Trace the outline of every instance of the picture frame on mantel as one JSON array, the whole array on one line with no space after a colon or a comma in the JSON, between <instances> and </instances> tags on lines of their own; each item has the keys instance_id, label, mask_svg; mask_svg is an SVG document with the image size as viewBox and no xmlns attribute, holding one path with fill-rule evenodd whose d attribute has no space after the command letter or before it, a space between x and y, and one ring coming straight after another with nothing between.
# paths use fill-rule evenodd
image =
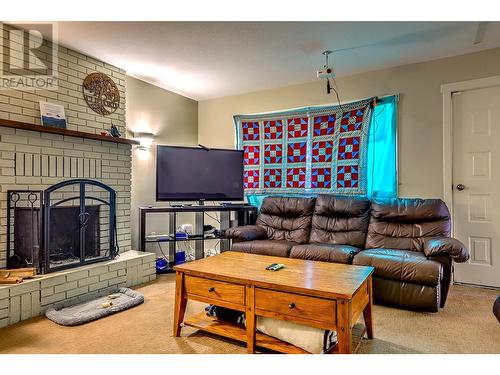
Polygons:
<instances>
[{"instance_id":1,"label":"picture frame on mantel","mask_svg":"<svg viewBox=\"0 0 500 375\"><path fill-rule=\"evenodd\" d=\"M67 124L66 119L65 113L64 106L57 104L41 101L39 102L40 108L40 112L42 125L48 127L53 127L62 129L66 129Z\"/></svg>"}]
</instances>

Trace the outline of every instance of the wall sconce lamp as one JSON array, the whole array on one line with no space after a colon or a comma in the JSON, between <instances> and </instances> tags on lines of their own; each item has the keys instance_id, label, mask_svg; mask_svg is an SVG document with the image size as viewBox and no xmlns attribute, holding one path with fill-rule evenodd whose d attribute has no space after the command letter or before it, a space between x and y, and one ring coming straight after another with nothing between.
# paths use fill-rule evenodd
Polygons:
<instances>
[{"instance_id":1,"label":"wall sconce lamp","mask_svg":"<svg viewBox=\"0 0 500 375\"><path fill-rule=\"evenodd\" d=\"M145 132L133 132L133 138L140 142L140 146L137 146L137 149L143 151L150 151L151 146L154 139L154 135L153 133Z\"/></svg>"}]
</instances>

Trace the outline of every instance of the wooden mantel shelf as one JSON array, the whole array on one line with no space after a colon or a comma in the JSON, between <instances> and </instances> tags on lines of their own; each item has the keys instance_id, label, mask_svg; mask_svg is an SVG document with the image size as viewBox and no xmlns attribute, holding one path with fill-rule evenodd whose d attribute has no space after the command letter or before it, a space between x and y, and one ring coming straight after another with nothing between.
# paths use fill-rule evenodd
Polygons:
<instances>
[{"instance_id":1,"label":"wooden mantel shelf","mask_svg":"<svg viewBox=\"0 0 500 375\"><path fill-rule=\"evenodd\" d=\"M137 145L140 143L134 140L123 138L117 138L110 136L104 136L99 134L95 134L66 129L64 129L53 127L47 127L40 125L9 120L4 119L0 119L0 126L12 128L19 129L34 131L45 133L57 134L62 135L97 140L124 144Z\"/></svg>"}]
</instances>

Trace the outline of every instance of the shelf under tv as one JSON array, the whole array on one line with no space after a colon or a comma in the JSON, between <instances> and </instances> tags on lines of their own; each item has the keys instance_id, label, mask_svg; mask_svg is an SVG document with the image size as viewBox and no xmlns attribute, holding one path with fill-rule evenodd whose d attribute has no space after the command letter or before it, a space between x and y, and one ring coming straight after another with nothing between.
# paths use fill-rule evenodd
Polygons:
<instances>
[{"instance_id":1,"label":"shelf under tv","mask_svg":"<svg viewBox=\"0 0 500 375\"><path fill-rule=\"evenodd\" d=\"M217 240L224 239L224 237L223 236L203 235L191 235L190 234L188 238L174 238L173 234L169 236L172 238L151 239L146 239L145 241L146 243L163 242L176 242L189 241L210 240Z\"/></svg>"},{"instance_id":2,"label":"shelf under tv","mask_svg":"<svg viewBox=\"0 0 500 375\"><path fill-rule=\"evenodd\" d=\"M220 252L229 250L230 246L230 240L221 236L217 236L202 234L205 221L205 214L212 212L218 213L219 229L221 232L231 226L232 216L239 226L244 225L254 224L257 216L257 207L245 204L236 204L227 206L218 205L204 206L175 206L158 207L148 206L139 208L139 219L140 241L139 249L146 252L146 245L155 243L168 243L168 256L169 260L175 259L176 247L177 243L194 241L195 259L200 259L204 257L205 241L220 241ZM168 215L168 226L165 231L171 238L152 239L148 240L146 237L147 231L147 223L148 217L152 214L164 214ZM181 223L178 220L178 214L184 214L187 213L194 213L195 219L193 231L195 234L191 235L187 238L175 238L174 234ZM175 264L174 261L168 262L172 268Z\"/></svg>"}]
</instances>

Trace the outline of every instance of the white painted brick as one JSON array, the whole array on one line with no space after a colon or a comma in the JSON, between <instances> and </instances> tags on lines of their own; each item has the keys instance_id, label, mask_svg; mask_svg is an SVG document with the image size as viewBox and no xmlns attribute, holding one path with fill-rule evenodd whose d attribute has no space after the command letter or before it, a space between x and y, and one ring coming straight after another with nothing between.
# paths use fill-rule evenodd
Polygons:
<instances>
[{"instance_id":1,"label":"white painted brick","mask_svg":"<svg viewBox=\"0 0 500 375\"><path fill-rule=\"evenodd\" d=\"M155 254L147 254L141 258L143 264L146 263L154 263L155 261ZM126 207L131 207L128 205L126 205Z\"/></svg>"},{"instance_id":2,"label":"white painted brick","mask_svg":"<svg viewBox=\"0 0 500 375\"><path fill-rule=\"evenodd\" d=\"M17 144L15 150L16 152L20 152L34 154L40 154L41 152L41 148L38 146L29 145L25 145Z\"/></svg>"},{"instance_id":3,"label":"white painted brick","mask_svg":"<svg viewBox=\"0 0 500 375\"><path fill-rule=\"evenodd\" d=\"M123 262L118 262L110 264L109 267L109 271L113 271L125 269L127 265L126 263L122 261Z\"/></svg>"},{"instance_id":4,"label":"white painted brick","mask_svg":"<svg viewBox=\"0 0 500 375\"><path fill-rule=\"evenodd\" d=\"M38 291L36 291L31 293L32 301L31 300L32 312L32 316L34 317L40 315L41 311L40 298L40 292Z\"/></svg>"},{"instance_id":5,"label":"white painted brick","mask_svg":"<svg viewBox=\"0 0 500 375\"><path fill-rule=\"evenodd\" d=\"M20 321L21 319L21 296L10 297L9 321L9 324L14 324Z\"/></svg>"},{"instance_id":6,"label":"white painted brick","mask_svg":"<svg viewBox=\"0 0 500 375\"><path fill-rule=\"evenodd\" d=\"M89 273L89 270L81 270L83 271L78 271L69 273L67 274L66 279L67 281L71 281L83 279L88 277Z\"/></svg>"},{"instance_id":7,"label":"white painted brick","mask_svg":"<svg viewBox=\"0 0 500 375\"><path fill-rule=\"evenodd\" d=\"M23 283L15 285L10 288L10 295L11 297L16 296L34 291L40 289L40 281L28 281Z\"/></svg>"},{"instance_id":8,"label":"white painted brick","mask_svg":"<svg viewBox=\"0 0 500 375\"><path fill-rule=\"evenodd\" d=\"M47 147L51 147L52 145L52 140L40 138L34 138L30 137L27 142L31 145ZM44 150L44 154L46 151L47 150Z\"/></svg>"},{"instance_id":9,"label":"white painted brick","mask_svg":"<svg viewBox=\"0 0 500 375\"><path fill-rule=\"evenodd\" d=\"M129 266L127 263L127 269L126 280L127 286L133 286L138 284L139 282L138 266Z\"/></svg>"},{"instance_id":10,"label":"white painted brick","mask_svg":"<svg viewBox=\"0 0 500 375\"><path fill-rule=\"evenodd\" d=\"M9 299L5 298L5 299L0 300L0 310L3 309L8 308L9 306Z\"/></svg>"},{"instance_id":11,"label":"white painted brick","mask_svg":"<svg viewBox=\"0 0 500 375\"><path fill-rule=\"evenodd\" d=\"M0 321L4 319L4 318L8 318L9 316L9 308L7 307L8 308L4 308L0 309Z\"/></svg>"},{"instance_id":12,"label":"white painted brick","mask_svg":"<svg viewBox=\"0 0 500 375\"><path fill-rule=\"evenodd\" d=\"M99 281L102 281L111 279L117 277L117 271L113 271L103 274L99 275Z\"/></svg>"},{"instance_id":13,"label":"white painted brick","mask_svg":"<svg viewBox=\"0 0 500 375\"><path fill-rule=\"evenodd\" d=\"M0 136L0 151L15 151L15 145L2 141L2 137L4 137L5 136Z\"/></svg>"},{"instance_id":14,"label":"white painted brick","mask_svg":"<svg viewBox=\"0 0 500 375\"><path fill-rule=\"evenodd\" d=\"M108 284L109 286L116 285L124 283L126 283L127 279L126 275L122 276L121 276L113 278L108 281Z\"/></svg>"},{"instance_id":15,"label":"white painted brick","mask_svg":"<svg viewBox=\"0 0 500 375\"><path fill-rule=\"evenodd\" d=\"M108 280L104 280L94 284L89 285L89 292L95 291L101 289L102 289L108 286Z\"/></svg>"},{"instance_id":16,"label":"white painted brick","mask_svg":"<svg viewBox=\"0 0 500 375\"><path fill-rule=\"evenodd\" d=\"M41 305L44 306L58 302L63 301L66 297L66 293L64 292L60 292L62 293L54 294L52 295L44 298L43 296L41 299Z\"/></svg>"},{"instance_id":17,"label":"white painted brick","mask_svg":"<svg viewBox=\"0 0 500 375\"><path fill-rule=\"evenodd\" d=\"M63 284L66 280L66 276L64 275L57 275L59 276L55 276L44 279L41 280L41 288L45 288L57 285Z\"/></svg>"},{"instance_id":18,"label":"white painted brick","mask_svg":"<svg viewBox=\"0 0 500 375\"><path fill-rule=\"evenodd\" d=\"M142 264L140 269L143 271L148 271L146 270L154 269L155 267L154 263L150 262L146 263L144 263Z\"/></svg>"},{"instance_id":19,"label":"white painted brick","mask_svg":"<svg viewBox=\"0 0 500 375\"><path fill-rule=\"evenodd\" d=\"M70 298L87 293L89 290L89 286L83 286L78 288L69 290L66 293L66 298Z\"/></svg>"},{"instance_id":20,"label":"white painted brick","mask_svg":"<svg viewBox=\"0 0 500 375\"><path fill-rule=\"evenodd\" d=\"M106 265L102 266L101 266L93 268L89 270L89 276L91 276L100 275L108 272L108 266Z\"/></svg>"},{"instance_id":21,"label":"white painted brick","mask_svg":"<svg viewBox=\"0 0 500 375\"><path fill-rule=\"evenodd\" d=\"M0 287L0 300L1 300L5 299L9 297L9 288L7 287Z\"/></svg>"},{"instance_id":22,"label":"white painted brick","mask_svg":"<svg viewBox=\"0 0 500 375\"><path fill-rule=\"evenodd\" d=\"M27 144L28 142L26 137L19 136L15 135L8 135L6 134L1 136L1 140L2 142L18 144Z\"/></svg>"},{"instance_id":23,"label":"white painted brick","mask_svg":"<svg viewBox=\"0 0 500 375\"><path fill-rule=\"evenodd\" d=\"M54 287L48 287L50 288L45 288L41 289L41 297L47 297L54 294Z\"/></svg>"},{"instance_id":24,"label":"white painted brick","mask_svg":"<svg viewBox=\"0 0 500 375\"><path fill-rule=\"evenodd\" d=\"M28 293L21 295L21 320L23 320L28 319L32 317L32 300L31 293Z\"/></svg>"},{"instance_id":25,"label":"white painted brick","mask_svg":"<svg viewBox=\"0 0 500 375\"><path fill-rule=\"evenodd\" d=\"M97 275L95 276L89 277L79 280L78 281L78 286L80 287L93 284L99 282L99 276Z\"/></svg>"},{"instance_id":26,"label":"white painted brick","mask_svg":"<svg viewBox=\"0 0 500 375\"><path fill-rule=\"evenodd\" d=\"M70 281L72 282L67 282L63 284L55 286L54 288L54 292L57 293L63 292L72 289L77 288L78 284L77 285L77 281Z\"/></svg>"},{"instance_id":27,"label":"white painted brick","mask_svg":"<svg viewBox=\"0 0 500 375\"><path fill-rule=\"evenodd\" d=\"M137 259L128 260L127 263L127 268L135 266L138 266L142 264L142 260L139 258L135 258Z\"/></svg>"},{"instance_id":28,"label":"white painted brick","mask_svg":"<svg viewBox=\"0 0 500 375\"><path fill-rule=\"evenodd\" d=\"M1 112L5 112L11 114L21 114L22 112L22 108L14 105L0 103L0 110Z\"/></svg>"}]
</instances>

